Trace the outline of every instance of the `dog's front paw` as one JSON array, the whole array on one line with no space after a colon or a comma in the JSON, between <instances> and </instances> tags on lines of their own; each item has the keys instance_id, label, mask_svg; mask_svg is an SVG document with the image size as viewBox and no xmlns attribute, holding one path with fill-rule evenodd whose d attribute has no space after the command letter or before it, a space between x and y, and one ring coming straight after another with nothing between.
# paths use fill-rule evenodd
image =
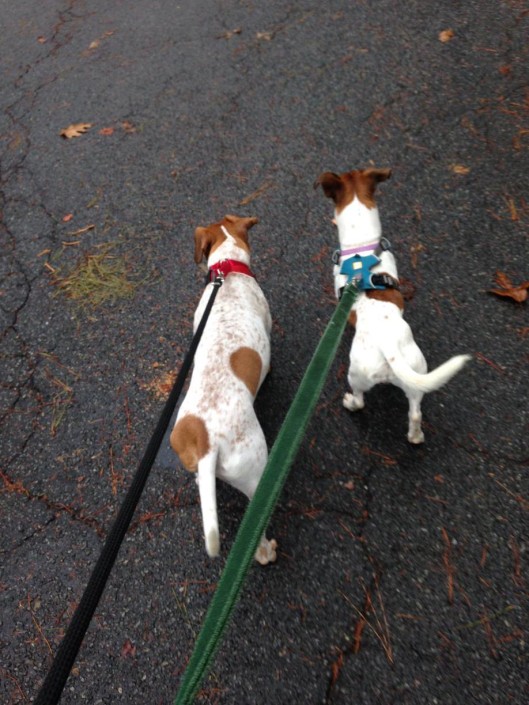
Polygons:
<instances>
[{"instance_id":1,"label":"dog's front paw","mask_svg":"<svg viewBox=\"0 0 529 705\"><path fill-rule=\"evenodd\" d=\"M353 394L348 392L344 395L343 400L343 406L350 411L354 411L359 410L364 408L364 401L362 397L358 397Z\"/></svg>"},{"instance_id":2,"label":"dog's front paw","mask_svg":"<svg viewBox=\"0 0 529 705\"><path fill-rule=\"evenodd\" d=\"M275 562L277 557L276 548L277 550L277 543L275 539L268 541L267 539L263 538L260 545L257 550L255 554L255 558L260 564L264 566L271 562Z\"/></svg>"}]
</instances>

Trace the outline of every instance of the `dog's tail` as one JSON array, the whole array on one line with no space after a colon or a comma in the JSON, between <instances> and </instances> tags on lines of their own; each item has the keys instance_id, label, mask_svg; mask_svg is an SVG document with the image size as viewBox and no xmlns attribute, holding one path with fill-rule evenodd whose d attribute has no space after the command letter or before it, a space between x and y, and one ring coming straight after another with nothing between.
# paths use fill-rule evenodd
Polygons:
<instances>
[{"instance_id":1,"label":"dog's tail","mask_svg":"<svg viewBox=\"0 0 529 705\"><path fill-rule=\"evenodd\" d=\"M217 513L216 492L216 475L217 451L211 451L198 461L197 483L198 481L205 540L205 544L207 552L210 557L214 557L218 556L220 548L220 542Z\"/></svg>"},{"instance_id":2,"label":"dog's tail","mask_svg":"<svg viewBox=\"0 0 529 705\"><path fill-rule=\"evenodd\" d=\"M435 391L448 382L454 375L458 373L471 358L468 354L454 356L433 370L428 373L420 373L414 370L406 360L399 349L397 344L385 340L382 344L382 351L393 372L405 385L409 387L425 393Z\"/></svg>"}]
</instances>

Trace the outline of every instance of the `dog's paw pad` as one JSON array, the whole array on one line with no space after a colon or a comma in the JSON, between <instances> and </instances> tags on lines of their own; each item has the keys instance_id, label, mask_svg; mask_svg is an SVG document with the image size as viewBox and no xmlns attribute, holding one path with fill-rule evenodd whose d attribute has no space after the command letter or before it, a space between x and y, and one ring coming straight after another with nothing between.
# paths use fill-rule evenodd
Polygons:
<instances>
[{"instance_id":1,"label":"dog's paw pad","mask_svg":"<svg viewBox=\"0 0 529 705\"><path fill-rule=\"evenodd\" d=\"M277 543L275 539L261 543L255 554L255 558L260 564L264 566L271 562L275 562L277 557L276 548L277 550Z\"/></svg>"}]
</instances>

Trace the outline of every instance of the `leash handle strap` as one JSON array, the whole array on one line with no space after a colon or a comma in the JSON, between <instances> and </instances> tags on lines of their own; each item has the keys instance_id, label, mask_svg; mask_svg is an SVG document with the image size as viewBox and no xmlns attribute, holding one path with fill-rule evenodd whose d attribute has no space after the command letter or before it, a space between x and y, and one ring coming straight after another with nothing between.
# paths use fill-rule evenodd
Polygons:
<instances>
[{"instance_id":1,"label":"leash handle strap","mask_svg":"<svg viewBox=\"0 0 529 705\"><path fill-rule=\"evenodd\" d=\"M215 299L222 283L220 279L213 283L213 289L200 322L194 335L189 349L153 434L112 527L80 601L60 645L51 667L33 705L55 705L59 702L61 695L85 634L96 609L137 505L182 390Z\"/></svg>"},{"instance_id":2,"label":"leash handle strap","mask_svg":"<svg viewBox=\"0 0 529 705\"><path fill-rule=\"evenodd\" d=\"M357 294L354 284L348 284L345 288L341 299L323 335L303 378L270 453L268 461L256 491L246 510L216 590L214 594L176 697L175 705L189 705L193 700L214 656L241 591L243 583L261 538L277 502L291 465L302 441L309 421L319 397L345 328L348 316Z\"/></svg>"}]
</instances>

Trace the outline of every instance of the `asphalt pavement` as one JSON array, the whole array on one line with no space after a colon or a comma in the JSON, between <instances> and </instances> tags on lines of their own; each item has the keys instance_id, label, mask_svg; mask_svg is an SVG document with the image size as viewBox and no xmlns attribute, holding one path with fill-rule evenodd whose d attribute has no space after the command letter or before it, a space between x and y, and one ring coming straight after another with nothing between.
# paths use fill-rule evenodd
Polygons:
<instances>
[{"instance_id":1,"label":"asphalt pavement","mask_svg":"<svg viewBox=\"0 0 529 705\"><path fill-rule=\"evenodd\" d=\"M276 565L252 567L230 626L196 702L205 705L400 705L523 704L529 702L527 365L528 304L488 292L502 286L505 293L529 280L529 112L528 63L529 7L524 0L451 2L180 1L126 2L34 1L3 4L0 61L0 319L1 323L0 398L2 437L0 464L0 701L9 705L33 702L154 427L190 339L192 316L203 287L203 273L193 264L193 230L231 213L260 217L251 233L252 265L273 312L273 366L256 402L260 420L271 445L334 306L331 257L336 241L330 202L312 186L319 173L372 165L393 168L392 179L380 186L378 199L384 234L392 243L407 297L406 317L431 367L460 352L474 357L458 378L423 402L426 443L418 448L406 443L407 401L397 388L380 387L369 393L365 410L353 415L342 407L351 329L346 334L269 528L280 546ZM224 485L218 488L222 552L216 561L205 555L196 485L164 445L61 700L64 705L171 704L246 505L245 499Z\"/></svg>"}]
</instances>

